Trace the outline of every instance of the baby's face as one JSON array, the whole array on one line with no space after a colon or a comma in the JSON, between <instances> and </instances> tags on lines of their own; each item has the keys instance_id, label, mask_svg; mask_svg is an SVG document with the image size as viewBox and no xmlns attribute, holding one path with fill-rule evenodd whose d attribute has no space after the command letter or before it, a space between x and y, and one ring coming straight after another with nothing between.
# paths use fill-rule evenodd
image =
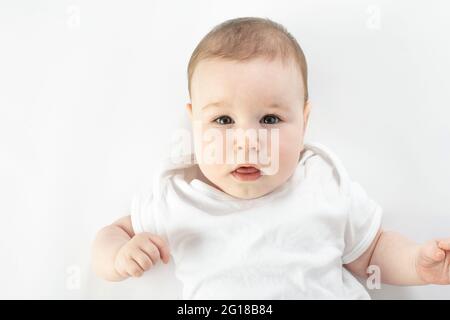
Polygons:
<instances>
[{"instance_id":1,"label":"baby's face","mask_svg":"<svg viewBox=\"0 0 450 320\"><path fill-rule=\"evenodd\" d=\"M208 183L237 198L249 199L260 197L272 191L284 183L295 171L303 145L303 138L309 112L309 105L304 103L304 92L301 74L293 61L284 65L280 59L266 60L261 57L244 62L232 61L222 59L202 60L196 67L191 84L191 104L187 104L194 130L194 141L196 157L200 168Z\"/></svg>"}]
</instances>

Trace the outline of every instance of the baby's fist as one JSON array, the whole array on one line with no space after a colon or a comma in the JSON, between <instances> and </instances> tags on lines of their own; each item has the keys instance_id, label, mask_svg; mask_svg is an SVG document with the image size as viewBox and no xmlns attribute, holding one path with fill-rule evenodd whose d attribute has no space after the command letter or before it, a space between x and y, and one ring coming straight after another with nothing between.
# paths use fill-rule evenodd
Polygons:
<instances>
[{"instance_id":1,"label":"baby's fist","mask_svg":"<svg viewBox=\"0 0 450 320\"><path fill-rule=\"evenodd\" d=\"M416 269L419 276L426 284L437 284L446 285L450 284L450 238L443 240L432 240L420 246L416 261Z\"/></svg>"},{"instance_id":2,"label":"baby's fist","mask_svg":"<svg viewBox=\"0 0 450 320\"><path fill-rule=\"evenodd\" d=\"M133 277L140 277L144 272L148 270L161 259L166 264L168 263L170 254L168 246L162 238L156 235L148 233L138 233L124 245L122 247L118 252L115 259L114 266L117 273L124 278Z\"/></svg>"}]
</instances>

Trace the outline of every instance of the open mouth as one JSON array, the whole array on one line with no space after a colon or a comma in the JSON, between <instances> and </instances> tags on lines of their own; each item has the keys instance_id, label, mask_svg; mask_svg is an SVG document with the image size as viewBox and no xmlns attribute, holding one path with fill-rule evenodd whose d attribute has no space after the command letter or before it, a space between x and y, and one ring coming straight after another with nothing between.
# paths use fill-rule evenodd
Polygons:
<instances>
[{"instance_id":1,"label":"open mouth","mask_svg":"<svg viewBox=\"0 0 450 320\"><path fill-rule=\"evenodd\" d=\"M235 177L235 178L241 181L252 181L256 180L261 176L261 172L258 168L251 166L241 166L239 167L230 173Z\"/></svg>"}]
</instances>

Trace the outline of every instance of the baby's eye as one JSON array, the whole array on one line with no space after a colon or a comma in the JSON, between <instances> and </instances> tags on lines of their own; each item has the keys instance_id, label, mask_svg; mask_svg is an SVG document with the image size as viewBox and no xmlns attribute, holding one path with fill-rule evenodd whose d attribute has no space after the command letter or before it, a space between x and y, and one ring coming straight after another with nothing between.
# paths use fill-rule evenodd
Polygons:
<instances>
[{"instance_id":1,"label":"baby's eye","mask_svg":"<svg viewBox=\"0 0 450 320\"><path fill-rule=\"evenodd\" d=\"M282 120L280 120L280 118L274 115L266 115L261 119L261 123L266 124L275 124Z\"/></svg>"},{"instance_id":2,"label":"baby's eye","mask_svg":"<svg viewBox=\"0 0 450 320\"><path fill-rule=\"evenodd\" d=\"M213 121L216 122L218 124L222 125L226 125L234 123L232 119L228 116L221 116L217 118Z\"/></svg>"}]
</instances>

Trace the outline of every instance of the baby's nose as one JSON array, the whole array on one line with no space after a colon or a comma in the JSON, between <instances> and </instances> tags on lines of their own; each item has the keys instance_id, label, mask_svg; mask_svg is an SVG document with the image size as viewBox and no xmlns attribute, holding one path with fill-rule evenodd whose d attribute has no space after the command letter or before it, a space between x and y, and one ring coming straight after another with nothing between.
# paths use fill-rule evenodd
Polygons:
<instances>
[{"instance_id":1,"label":"baby's nose","mask_svg":"<svg viewBox=\"0 0 450 320\"><path fill-rule=\"evenodd\" d=\"M244 133L240 132L242 133L235 134L234 141L234 150L242 152L242 151L249 152L258 152L260 147L259 146L259 139L256 130L255 131L255 132L247 130Z\"/></svg>"}]
</instances>

